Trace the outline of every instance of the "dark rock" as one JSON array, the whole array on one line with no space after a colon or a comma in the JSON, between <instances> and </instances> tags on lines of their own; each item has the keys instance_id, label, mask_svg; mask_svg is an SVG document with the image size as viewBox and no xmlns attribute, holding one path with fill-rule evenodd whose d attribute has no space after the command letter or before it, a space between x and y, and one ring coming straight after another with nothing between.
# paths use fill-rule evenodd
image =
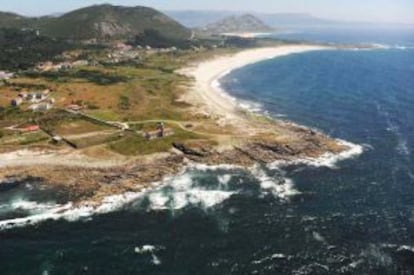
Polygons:
<instances>
[{"instance_id":1,"label":"dark rock","mask_svg":"<svg viewBox=\"0 0 414 275\"><path fill-rule=\"evenodd\" d=\"M201 151L199 148L195 149L196 148L191 148L182 143L174 142L172 146L186 155L194 156L199 157L204 157L208 154L201 148Z\"/></svg>"}]
</instances>

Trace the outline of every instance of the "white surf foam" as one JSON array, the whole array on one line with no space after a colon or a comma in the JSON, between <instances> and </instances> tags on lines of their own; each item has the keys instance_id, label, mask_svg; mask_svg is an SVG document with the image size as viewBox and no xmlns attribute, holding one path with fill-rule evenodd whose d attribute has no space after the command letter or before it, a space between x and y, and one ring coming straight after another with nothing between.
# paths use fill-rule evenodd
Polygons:
<instances>
[{"instance_id":1,"label":"white surf foam","mask_svg":"<svg viewBox=\"0 0 414 275\"><path fill-rule=\"evenodd\" d=\"M120 209L143 195L143 192L135 193L130 192L120 195L110 196L104 199L99 206L95 206L85 203L79 206L75 207L71 202L64 205L57 205L54 207L49 206L48 204L44 205L37 203L29 202L31 203L18 203L17 206L22 207L26 207L26 209L35 209L36 214L25 217L5 220L0 221L0 231L14 228L23 227L30 225L35 225L50 220L58 220L63 219L69 221L75 221L90 217L96 214L103 214L115 211Z\"/></svg>"},{"instance_id":2,"label":"white surf foam","mask_svg":"<svg viewBox=\"0 0 414 275\"><path fill-rule=\"evenodd\" d=\"M220 80L232 72L232 70L227 70L219 75L219 76L212 81L210 85L214 90L218 92L220 96L229 101L236 106L238 106L240 109L245 110L252 113L262 113L263 111L263 105L257 102L245 100L242 100L230 95L222 86Z\"/></svg>"},{"instance_id":3,"label":"white surf foam","mask_svg":"<svg viewBox=\"0 0 414 275\"><path fill-rule=\"evenodd\" d=\"M218 185L211 189L207 189L197 185L194 181L189 173L185 173L185 174L175 177L170 178L166 180L166 187L151 192L148 196L151 210L158 210L173 209L175 210L182 209L190 205L197 205L206 208L210 208L225 201L238 191L231 191L221 190L220 183L220 179L218 179ZM221 179L223 182L228 181L231 179L225 177Z\"/></svg>"},{"instance_id":4,"label":"white surf foam","mask_svg":"<svg viewBox=\"0 0 414 275\"><path fill-rule=\"evenodd\" d=\"M412 46L407 45L393 44L394 45L389 44L373 43L371 43L372 47L375 49L393 50L406 50L413 49L414 47Z\"/></svg>"},{"instance_id":5,"label":"white surf foam","mask_svg":"<svg viewBox=\"0 0 414 275\"><path fill-rule=\"evenodd\" d=\"M71 202L63 205L48 203L42 203L26 201L16 201L13 207L32 211L33 215L27 217L4 220L0 221L0 231L3 230L37 224L49 220L58 220L63 219L69 221L75 221L89 218L97 214L103 214L119 210L135 201L147 195L149 200L151 209L181 209L191 204L206 208L210 208L227 200L234 194L238 193L241 190L226 190L226 186L232 177L228 175L222 176L217 178L217 187L209 189L196 185L188 172L184 172L193 169L201 171L232 170L245 168L234 165L220 165L212 166L197 164L190 164L182 173L177 176L166 178L163 182L154 183L151 190L144 189L140 192L129 192L119 195L109 196L104 199L101 204L97 206L85 203L75 207ZM274 179L267 175L265 171L256 165L248 170L259 180L261 188L266 192L269 192L276 197L287 201L291 196L301 193L294 188L294 184L292 180L285 178L281 180ZM315 159L310 158L291 162L276 162L270 165L269 168L278 169L282 166L299 163L315 166L321 166L334 167L336 162L345 159L353 157L361 154L363 150L362 146L357 145L343 141L339 141L344 145L349 146L350 149L339 154L326 154L319 158ZM4 210L4 204L0 208ZM170 188L165 189L166 185Z\"/></svg>"},{"instance_id":6,"label":"white surf foam","mask_svg":"<svg viewBox=\"0 0 414 275\"><path fill-rule=\"evenodd\" d=\"M300 165L302 164L315 167L320 167L337 168L337 163L344 160L353 158L358 156L362 154L364 150L363 146L338 139L337 142L349 148L349 149L337 154L331 153L328 152L317 158L305 158L289 161L276 161L268 165L268 169L276 169L280 167L288 166L293 165Z\"/></svg>"},{"instance_id":7,"label":"white surf foam","mask_svg":"<svg viewBox=\"0 0 414 275\"><path fill-rule=\"evenodd\" d=\"M61 207L61 205L52 202L38 203L40 202L26 200L19 198L19 199L12 201L7 209L13 211L18 210L22 210L27 211L32 214L39 213L59 207Z\"/></svg>"},{"instance_id":8,"label":"white surf foam","mask_svg":"<svg viewBox=\"0 0 414 275\"><path fill-rule=\"evenodd\" d=\"M266 172L257 165L256 165L249 169L252 174L260 183L260 187L266 192L273 194L274 196L283 200L287 200L291 197L300 194L300 192L294 188L294 184L292 180L284 177L280 178L282 179L277 180L267 175Z\"/></svg>"},{"instance_id":9,"label":"white surf foam","mask_svg":"<svg viewBox=\"0 0 414 275\"><path fill-rule=\"evenodd\" d=\"M220 175L218 176L218 180L221 185L227 186L230 181L232 177L232 175L228 174L224 174L226 175Z\"/></svg>"},{"instance_id":10,"label":"white surf foam","mask_svg":"<svg viewBox=\"0 0 414 275\"><path fill-rule=\"evenodd\" d=\"M404 251L409 251L414 253L414 246L404 245L400 246L397 250L398 251L402 251L406 250Z\"/></svg>"},{"instance_id":11,"label":"white surf foam","mask_svg":"<svg viewBox=\"0 0 414 275\"><path fill-rule=\"evenodd\" d=\"M256 264L262 264L262 263L270 260L274 260L278 259L279 260L289 258L291 257L281 253L276 253L271 255L258 260L255 260L251 263Z\"/></svg>"},{"instance_id":12,"label":"white surf foam","mask_svg":"<svg viewBox=\"0 0 414 275\"><path fill-rule=\"evenodd\" d=\"M143 246L134 248L134 252L138 254L150 254L152 258L152 263L155 265L159 265L161 264L161 260L159 259L155 253L155 252L165 248L161 247L158 247L151 245L145 245Z\"/></svg>"},{"instance_id":13,"label":"white surf foam","mask_svg":"<svg viewBox=\"0 0 414 275\"><path fill-rule=\"evenodd\" d=\"M201 171L212 171L223 170L227 170L244 169L244 167L243 166L233 165L224 164L218 165L211 165L194 163L190 163L187 167L190 169L195 169Z\"/></svg>"},{"instance_id":14,"label":"white surf foam","mask_svg":"<svg viewBox=\"0 0 414 275\"><path fill-rule=\"evenodd\" d=\"M155 251L156 249L156 247L152 245L146 245L139 247L135 247L134 252L135 250L135 253L139 254L150 253Z\"/></svg>"},{"instance_id":15,"label":"white surf foam","mask_svg":"<svg viewBox=\"0 0 414 275\"><path fill-rule=\"evenodd\" d=\"M206 208L212 207L231 197L236 191L227 191L222 187L230 181L231 176L225 175L217 179L217 189L208 189L204 188L194 183L190 173L183 172L177 176L166 178L164 181L152 184L151 190L144 189L139 192L128 192L120 195L108 196L98 206L85 203L78 206L68 203L63 205L48 203L41 203L29 201L18 200L10 205L1 205L2 210L6 207L16 209L22 209L30 211L32 215L25 217L4 220L0 221L0 231L15 228L38 224L50 220L58 220L75 221L89 218L95 215L110 213L121 209L143 197L148 196L151 209L181 209L191 204L200 206ZM226 166L211 167L205 166L198 167L205 171L219 169L234 169L234 166Z\"/></svg>"}]
</instances>

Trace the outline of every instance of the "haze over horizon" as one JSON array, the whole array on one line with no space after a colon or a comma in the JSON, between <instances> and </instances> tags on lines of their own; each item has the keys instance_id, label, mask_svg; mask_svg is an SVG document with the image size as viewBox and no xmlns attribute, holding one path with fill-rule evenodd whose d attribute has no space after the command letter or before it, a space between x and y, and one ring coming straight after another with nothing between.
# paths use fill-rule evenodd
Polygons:
<instances>
[{"instance_id":1,"label":"haze over horizon","mask_svg":"<svg viewBox=\"0 0 414 275\"><path fill-rule=\"evenodd\" d=\"M1 7L1 11L13 12L29 16L35 16L48 15L58 13L64 13L79 8L96 4L108 4L130 6L147 6L162 10L196 10L235 11L269 13L306 13L320 18L347 21L414 24L414 1L410 0L370 0L364 1L350 0L345 3L338 0L334 1L330 0L315 0L311 2L304 0L281 1L259 0L257 1L239 0L236 5L233 1L225 0L213 0L201 2L196 2L189 0L145 0L141 1L127 0L107 0L103 1L95 0L75 0L65 1L45 0L26 0L24 5L19 2L13 2L4 0L0 0Z\"/></svg>"}]
</instances>

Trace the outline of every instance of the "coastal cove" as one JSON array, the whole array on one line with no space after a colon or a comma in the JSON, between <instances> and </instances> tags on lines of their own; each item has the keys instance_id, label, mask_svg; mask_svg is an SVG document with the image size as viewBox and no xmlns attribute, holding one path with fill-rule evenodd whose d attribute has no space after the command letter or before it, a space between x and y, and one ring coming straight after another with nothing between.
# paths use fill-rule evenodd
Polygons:
<instances>
[{"instance_id":1,"label":"coastal cove","mask_svg":"<svg viewBox=\"0 0 414 275\"><path fill-rule=\"evenodd\" d=\"M144 1L116 0L104 1L0 0L0 195L0 275L389 275L414 275L414 0L374 1L291 0L287 1Z\"/></svg>"},{"instance_id":2,"label":"coastal cove","mask_svg":"<svg viewBox=\"0 0 414 275\"><path fill-rule=\"evenodd\" d=\"M412 117L410 92L414 86L408 76L413 52L378 49L366 50L349 50L309 45L289 45L272 48L247 50L193 63L177 72L191 80L184 85L187 92L179 99L192 105L188 111L194 116L207 116L213 126L196 128L196 132L209 133L218 143L175 143L173 151L151 157L121 158L116 166L88 158L89 167L56 166L46 185L75 190L83 195L72 203L37 190L47 172L27 161L24 167L7 167L7 171L16 174L28 173L34 176L13 189L13 202L0 196L0 235L4 236L0 255L6 263L5 270L17 270L10 264L18 255L12 253L18 249L26 260L20 271L26 268L58 273L65 270L84 270L114 274L118 272L167 273L171 270L184 273L215 274L314 274L363 274L382 271L393 272L412 270L413 246L412 148L410 121ZM92 179L94 196L76 188ZM72 159L81 160L79 155L68 153L62 157L70 164ZM34 248L27 248L21 237L33 240ZM72 182L69 186L56 184L56 179ZM29 257L34 250L41 256L36 259ZM88 260L88 253L93 253L98 260ZM358 81L363 71L368 78L364 81ZM49 155L44 162L50 164L54 161ZM399 112L405 114L401 120L394 115ZM62 171L69 175L64 178L58 176ZM361 65L361 71L355 70L356 64Z\"/></svg>"},{"instance_id":3,"label":"coastal cove","mask_svg":"<svg viewBox=\"0 0 414 275\"><path fill-rule=\"evenodd\" d=\"M213 166L221 165L252 170L255 165L277 162L295 162L324 163L328 166L334 165L336 161L356 156L362 153L362 147L340 140L334 141L320 133L291 123L262 118L240 108L217 84L219 80L233 70L250 64L291 54L332 49L324 46L302 45L289 45L277 47L246 50L239 53L216 57L179 71L179 73L195 79L195 83L184 96L183 100L195 106L195 113L203 113L214 119L220 127L232 129L236 136L245 134L247 138L239 139L234 143L234 135L230 135L231 142L226 135L220 136L221 141L217 147L206 147L202 144L176 144L174 152L147 158L123 159L94 159L75 152L35 152L25 151L3 154L1 164L9 177L20 173L20 179L24 181L24 175L45 180L52 187L56 185L72 191L79 200L58 205L44 214L1 221L0 227L6 228L41 222L45 220L64 218L72 221L77 216L90 216L96 213L105 213L118 210L135 198L142 196L146 191L171 180L165 180L164 177L174 177L175 173L183 174L196 163ZM66 185L67 170L78 175L76 185ZM114 178L119 182L110 188L100 186L100 180L106 184L108 174L113 182ZM49 173L34 163L55 166L55 172ZM97 188L98 192L90 198L82 198L85 193ZM90 179L89 174L101 175L99 179ZM128 177L117 175L128 172ZM272 188L278 188L276 183ZM283 189L282 182L279 187ZM155 163L157 168L152 168Z\"/></svg>"}]
</instances>

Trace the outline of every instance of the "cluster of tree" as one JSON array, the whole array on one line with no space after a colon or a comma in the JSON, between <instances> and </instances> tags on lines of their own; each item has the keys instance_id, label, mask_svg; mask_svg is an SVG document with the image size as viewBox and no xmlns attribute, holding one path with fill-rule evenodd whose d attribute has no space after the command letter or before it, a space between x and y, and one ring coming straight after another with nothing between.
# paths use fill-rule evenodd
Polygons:
<instances>
[{"instance_id":1,"label":"cluster of tree","mask_svg":"<svg viewBox=\"0 0 414 275\"><path fill-rule=\"evenodd\" d=\"M24 70L33 67L36 63L52 59L57 55L67 50L74 48L74 45L64 41L39 35L38 31L32 30L10 29L0 29L0 70L9 70L13 71L20 70Z\"/></svg>"},{"instance_id":2,"label":"cluster of tree","mask_svg":"<svg viewBox=\"0 0 414 275\"><path fill-rule=\"evenodd\" d=\"M147 29L141 34L137 35L127 43L134 46L150 46L154 48L166 48L175 47L183 49L187 49L191 47L192 43L188 40L171 38L163 35L158 31L153 29Z\"/></svg>"},{"instance_id":3,"label":"cluster of tree","mask_svg":"<svg viewBox=\"0 0 414 275\"><path fill-rule=\"evenodd\" d=\"M96 84L101 85L107 85L114 84L122 82L126 82L130 79L125 76L115 74L107 73L97 70L87 70L81 69L83 70L63 70L59 71L39 72L26 72L24 75L27 77L36 78L40 77L45 78L50 81L61 82L69 82L74 79L83 79Z\"/></svg>"}]
</instances>

